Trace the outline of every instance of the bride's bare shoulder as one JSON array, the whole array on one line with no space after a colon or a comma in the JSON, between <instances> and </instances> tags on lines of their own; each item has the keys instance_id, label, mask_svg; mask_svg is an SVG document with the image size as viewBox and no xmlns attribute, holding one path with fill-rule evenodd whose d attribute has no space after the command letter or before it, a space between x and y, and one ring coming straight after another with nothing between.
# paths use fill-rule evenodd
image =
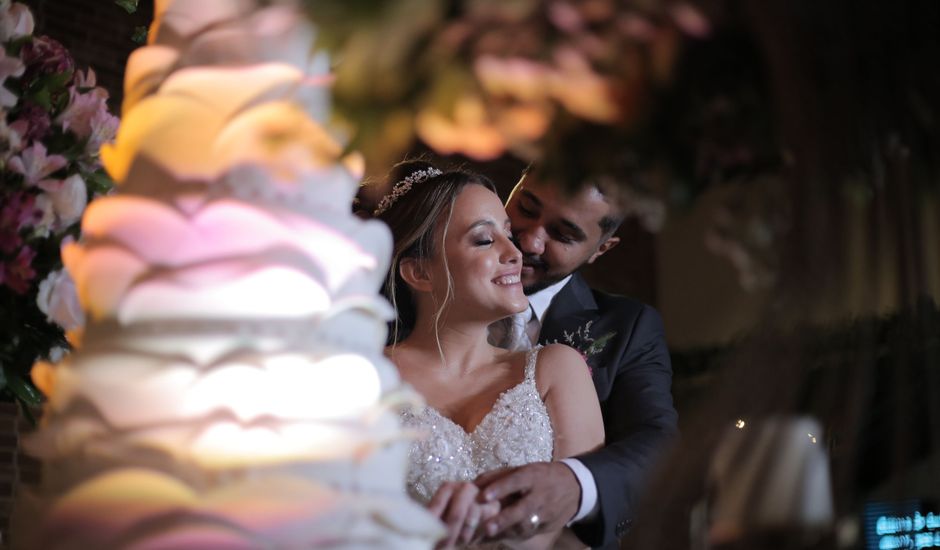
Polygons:
<instances>
[{"instance_id":1,"label":"bride's bare shoulder","mask_svg":"<svg viewBox=\"0 0 940 550\"><path fill-rule=\"evenodd\" d=\"M540 364L549 363L555 364L560 362L567 363L571 362L583 364L584 360L580 352L567 345L558 343L544 345L540 351L538 360Z\"/></svg>"},{"instance_id":2,"label":"bride's bare shoulder","mask_svg":"<svg viewBox=\"0 0 940 550\"><path fill-rule=\"evenodd\" d=\"M572 347L562 344L548 344L541 349L538 356L536 366L536 376L538 380L547 385L559 383L563 384L570 381L572 377L579 377L590 376L590 372L582 355Z\"/></svg>"}]
</instances>

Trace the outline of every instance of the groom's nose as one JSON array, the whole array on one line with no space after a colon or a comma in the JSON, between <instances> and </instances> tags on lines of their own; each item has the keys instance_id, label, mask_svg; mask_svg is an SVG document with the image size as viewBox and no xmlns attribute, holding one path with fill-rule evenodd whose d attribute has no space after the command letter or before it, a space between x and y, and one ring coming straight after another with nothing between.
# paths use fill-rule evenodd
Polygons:
<instances>
[{"instance_id":1,"label":"groom's nose","mask_svg":"<svg viewBox=\"0 0 940 550\"><path fill-rule=\"evenodd\" d=\"M533 227L516 233L516 240L521 251L527 256L540 256L544 253L545 237L544 233L539 227Z\"/></svg>"}]
</instances>

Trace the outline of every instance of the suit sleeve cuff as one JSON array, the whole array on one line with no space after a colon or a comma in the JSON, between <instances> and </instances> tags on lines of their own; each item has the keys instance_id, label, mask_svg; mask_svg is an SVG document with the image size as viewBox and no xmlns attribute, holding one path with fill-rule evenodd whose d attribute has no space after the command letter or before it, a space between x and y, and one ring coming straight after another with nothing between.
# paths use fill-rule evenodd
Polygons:
<instances>
[{"instance_id":1,"label":"suit sleeve cuff","mask_svg":"<svg viewBox=\"0 0 940 550\"><path fill-rule=\"evenodd\" d=\"M574 474L581 488L581 496L578 511L568 524L569 526L572 524L595 514L597 505L597 490L596 483L589 469L579 460L572 458L567 458L560 461L570 468Z\"/></svg>"}]
</instances>

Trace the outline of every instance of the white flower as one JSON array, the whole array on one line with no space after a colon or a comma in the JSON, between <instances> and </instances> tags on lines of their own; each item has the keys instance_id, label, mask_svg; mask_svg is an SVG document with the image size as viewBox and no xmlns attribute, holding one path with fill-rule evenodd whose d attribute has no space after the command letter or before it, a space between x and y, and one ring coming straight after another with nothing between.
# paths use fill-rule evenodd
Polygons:
<instances>
[{"instance_id":1,"label":"white flower","mask_svg":"<svg viewBox=\"0 0 940 550\"><path fill-rule=\"evenodd\" d=\"M2 2L0 5L0 42L5 43L22 37L32 35L34 28L34 20L30 11L26 5L19 3Z\"/></svg>"},{"instance_id":2,"label":"white flower","mask_svg":"<svg viewBox=\"0 0 940 550\"><path fill-rule=\"evenodd\" d=\"M37 299L37 306L46 316L48 320L57 324L67 331L81 328L85 322L85 317L80 305L74 282L65 269L51 272L40 284Z\"/></svg>"},{"instance_id":3,"label":"white flower","mask_svg":"<svg viewBox=\"0 0 940 550\"><path fill-rule=\"evenodd\" d=\"M55 225L56 219L55 211L52 199L47 193L41 193L36 198L34 205L37 210L41 212L41 216L34 225L34 235L41 238L47 238Z\"/></svg>"},{"instance_id":4,"label":"white flower","mask_svg":"<svg viewBox=\"0 0 940 550\"><path fill-rule=\"evenodd\" d=\"M22 147L22 138L16 129L9 126L6 121L6 113L0 108L0 166L4 166L7 160L13 155L19 152Z\"/></svg>"},{"instance_id":5,"label":"white flower","mask_svg":"<svg viewBox=\"0 0 940 550\"><path fill-rule=\"evenodd\" d=\"M13 107L18 101L18 96L3 86L6 79L10 77L19 77L25 72L25 66L21 60L15 56L7 56L4 48L0 48L0 107L5 108Z\"/></svg>"},{"instance_id":6,"label":"white flower","mask_svg":"<svg viewBox=\"0 0 940 550\"><path fill-rule=\"evenodd\" d=\"M49 194L55 213L60 221L60 228L66 228L79 220L87 204L87 192L85 182L79 174L74 174L63 180L46 180L38 185Z\"/></svg>"}]
</instances>

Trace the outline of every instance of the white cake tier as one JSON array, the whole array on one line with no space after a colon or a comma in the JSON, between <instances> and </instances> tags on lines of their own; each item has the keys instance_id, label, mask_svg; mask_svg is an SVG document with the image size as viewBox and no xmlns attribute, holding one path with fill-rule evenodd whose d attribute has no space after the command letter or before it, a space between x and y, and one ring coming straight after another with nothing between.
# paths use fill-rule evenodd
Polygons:
<instances>
[{"instance_id":1,"label":"white cake tier","mask_svg":"<svg viewBox=\"0 0 940 550\"><path fill-rule=\"evenodd\" d=\"M368 310L383 318L388 312L376 295L384 273L389 252L391 244L387 228L377 222L364 222L348 214L325 212L315 220L289 211L278 211L235 200L221 199L202 205L193 213L185 213L161 202L141 197L116 196L99 199L90 206L83 221L84 243L65 246L62 257L76 284L82 304L95 320L114 318L125 324L160 319L236 319L329 316L350 307Z\"/></svg>"},{"instance_id":2,"label":"white cake tier","mask_svg":"<svg viewBox=\"0 0 940 550\"><path fill-rule=\"evenodd\" d=\"M369 415L382 394L382 381L378 371L366 357L353 354L319 355L296 353L269 354L241 353L207 365L197 365L180 356L142 356L138 354L117 352L108 354L82 354L71 361L61 363L54 376L54 394L49 398L50 410L60 414L84 400L91 402L109 424L118 430L143 425L159 425L224 412L245 423L268 419L337 421Z\"/></svg>"},{"instance_id":3,"label":"white cake tier","mask_svg":"<svg viewBox=\"0 0 940 550\"><path fill-rule=\"evenodd\" d=\"M138 102L124 115L114 143L101 148L101 158L110 175L121 185L129 180L134 163L147 158L182 180L216 180L235 166L252 164L264 166L279 179L291 180L295 174L331 167L342 155L342 148L338 140L308 114L302 105L306 97L320 89L320 85L308 81L300 71L282 63L269 63L261 65L227 68L196 67L176 71L163 82L158 89Z\"/></svg>"},{"instance_id":4,"label":"white cake tier","mask_svg":"<svg viewBox=\"0 0 940 550\"><path fill-rule=\"evenodd\" d=\"M137 49L129 58L126 72L123 111L128 112L141 99L153 93L169 74L184 68L205 66L224 67L246 67L268 63L276 63L290 66L302 75L309 89L297 99L311 117L322 122L326 120L329 107L329 92L323 86L331 81L329 61L325 54L312 48L316 33L309 21L293 6L283 3L258 9L257 2L241 0L201 0L197 2L157 2L164 5L163 20L156 20L148 35L148 46ZM229 94L236 90L224 90Z\"/></svg>"},{"instance_id":5,"label":"white cake tier","mask_svg":"<svg viewBox=\"0 0 940 550\"><path fill-rule=\"evenodd\" d=\"M363 416L340 419L293 420L267 417L245 422L226 409L202 416L191 415L183 421L167 421L157 424L129 426L121 428L110 425L88 400L76 400L66 414L50 420L42 432L29 443L30 451L47 460L53 460L58 457L84 457L91 462L139 464L149 455L168 456L175 462L209 470L219 470L306 461L352 460L367 455L375 448L403 438L397 416L390 408L397 409L403 404L396 397L392 402L381 401Z\"/></svg>"},{"instance_id":6,"label":"white cake tier","mask_svg":"<svg viewBox=\"0 0 940 550\"><path fill-rule=\"evenodd\" d=\"M164 549L212 548L216 549L269 548L421 548L442 534L440 524L402 492L400 480L404 474L407 446L392 444L356 460L327 463L301 463L219 472L215 475L193 478L193 469L169 472L137 465L113 466L88 473L82 460L54 462L53 481L61 481L61 472L80 470L83 474L66 476L83 482L61 486L54 504L31 503L28 519L43 518L23 547L53 549L159 548Z\"/></svg>"}]
</instances>

